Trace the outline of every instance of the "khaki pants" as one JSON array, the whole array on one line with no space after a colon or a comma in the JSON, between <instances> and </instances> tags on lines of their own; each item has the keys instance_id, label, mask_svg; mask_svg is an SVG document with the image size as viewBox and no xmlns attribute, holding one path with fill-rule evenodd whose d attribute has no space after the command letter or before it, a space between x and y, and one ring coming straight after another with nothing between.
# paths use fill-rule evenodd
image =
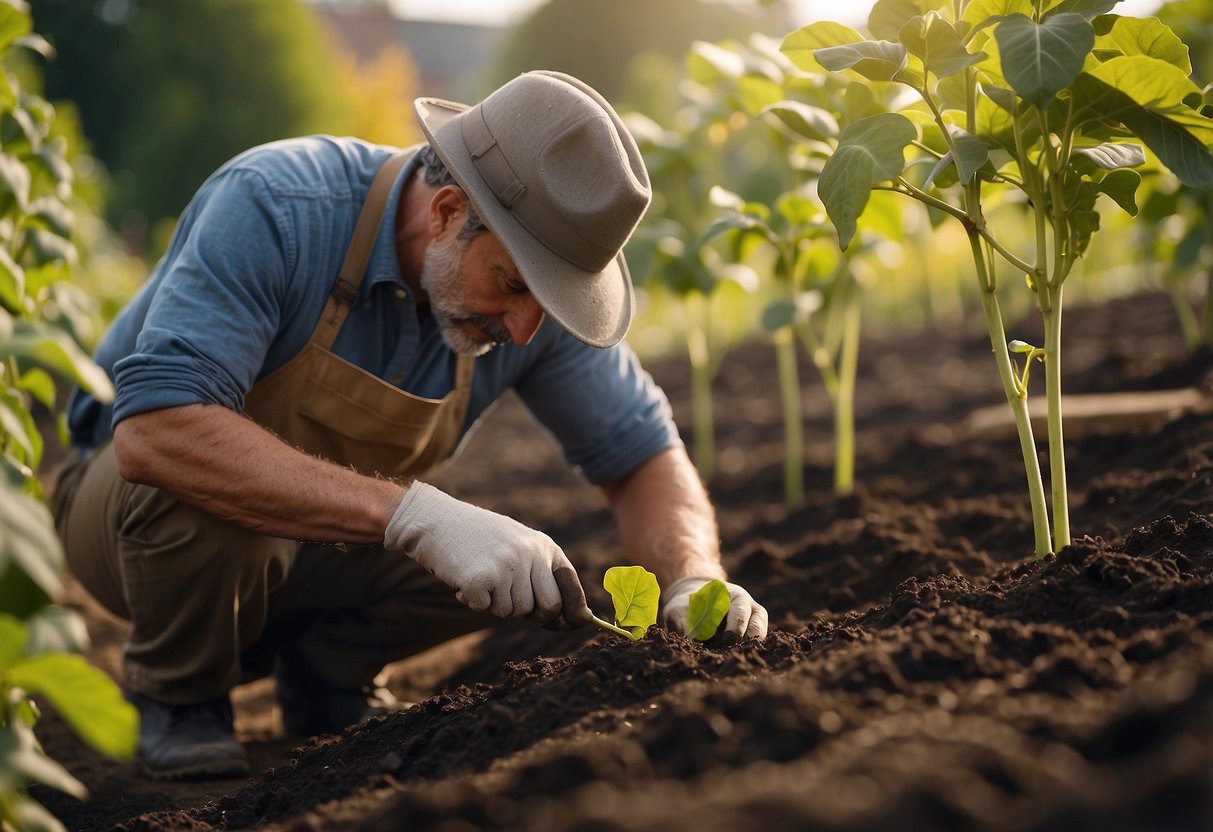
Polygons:
<instances>
[{"instance_id":1,"label":"khaki pants","mask_svg":"<svg viewBox=\"0 0 1213 832\"><path fill-rule=\"evenodd\" d=\"M317 672L338 686L353 688L369 684L387 663L419 652L457 636L500 623L493 616L468 610L457 602L452 591L403 554L375 546L344 549L262 536L222 521L155 488L128 483L119 476L112 444L107 443L84 461L71 464L60 474L53 501L56 522L71 572L102 605L133 625L123 656L126 688L165 702L190 703L221 695L237 684L270 674L278 651L288 648L310 662Z\"/></svg>"}]
</instances>

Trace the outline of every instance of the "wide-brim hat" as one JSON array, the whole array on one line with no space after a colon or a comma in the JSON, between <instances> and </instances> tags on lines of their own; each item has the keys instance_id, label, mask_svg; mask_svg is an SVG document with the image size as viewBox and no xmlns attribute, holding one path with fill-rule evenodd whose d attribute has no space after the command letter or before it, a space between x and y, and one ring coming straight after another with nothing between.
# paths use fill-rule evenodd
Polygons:
<instances>
[{"instance_id":1,"label":"wide-brim hat","mask_svg":"<svg viewBox=\"0 0 1213 832\"><path fill-rule=\"evenodd\" d=\"M625 336L634 312L633 289L622 249L652 199L648 176L636 143L615 111L600 94L576 78L558 72L534 71L515 77L474 107L431 97L414 101L415 113L432 147L470 199L480 217L510 255L533 296L548 315L576 339L595 347L611 347Z\"/></svg>"}]
</instances>

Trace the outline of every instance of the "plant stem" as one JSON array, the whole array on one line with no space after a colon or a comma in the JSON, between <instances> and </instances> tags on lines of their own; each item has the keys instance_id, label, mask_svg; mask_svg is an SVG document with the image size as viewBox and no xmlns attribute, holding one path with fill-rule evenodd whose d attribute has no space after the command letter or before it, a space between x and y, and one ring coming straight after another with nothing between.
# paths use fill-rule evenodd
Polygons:
<instances>
[{"instance_id":1,"label":"plant stem","mask_svg":"<svg viewBox=\"0 0 1213 832\"><path fill-rule=\"evenodd\" d=\"M1017 394L1015 373L1007 346L1007 339L995 290L995 283L990 275L980 239L975 232L970 231L969 239L981 286L981 296L992 346L1002 384L1014 417L1024 462L1034 527L1035 551L1038 560L1042 560L1051 553L1048 511L1038 457L1026 400Z\"/></svg>"},{"instance_id":2,"label":"plant stem","mask_svg":"<svg viewBox=\"0 0 1213 832\"><path fill-rule=\"evenodd\" d=\"M803 461L801 411L794 325L789 324L776 331L773 337L775 346L779 381L783 410L785 441L784 482L786 503L797 504L803 497Z\"/></svg>"},{"instance_id":3,"label":"plant stem","mask_svg":"<svg viewBox=\"0 0 1213 832\"><path fill-rule=\"evenodd\" d=\"M1071 543L1068 512L1067 479L1064 452L1064 438L1061 403L1061 316L1062 282L1059 278L1055 284L1049 287L1050 307L1044 313L1045 335L1045 370L1047 402L1050 480L1053 504L1053 527L1054 551L1060 551Z\"/></svg>"},{"instance_id":4,"label":"plant stem","mask_svg":"<svg viewBox=\"0 0 1213 832\"><path fill-rule=\"evenodd\" d=\"M834 398L835 430L835 456L834 491L837 496L849 496L854 490L855 435L854 414L854 399L857 373L861 308L859 287L847 271L846 277L849 283L845 297L843 337L838 362L837 383Z\"/></svg>"},{"instance_id":5,"label":"plant stem","mask_svg":"<svg viewBox=\"0 0 1213 832\"><path fill-rule=\"evenodd\" d=\"M711 395L711 381L714 374L709 335L707 329L709 319L708 310L709 298L698 292L691 292L685 298L688 322L687 337L688 353L692 370L692 418L694 461L701 478L706 481L713 475L715 462L713 405Z\"/></svg>"},{"instance_id":6,"label":"plant stem","mask_svg":"<svg viewBox=\"0 0 1213 832\"><path fill-rule=\"evenodd\" d=\"M623 629L596 616L592 616L592 621L601 628L615 633L625 637L631 640L635 640L630 632Z\"/></svg>"}]
</instances>

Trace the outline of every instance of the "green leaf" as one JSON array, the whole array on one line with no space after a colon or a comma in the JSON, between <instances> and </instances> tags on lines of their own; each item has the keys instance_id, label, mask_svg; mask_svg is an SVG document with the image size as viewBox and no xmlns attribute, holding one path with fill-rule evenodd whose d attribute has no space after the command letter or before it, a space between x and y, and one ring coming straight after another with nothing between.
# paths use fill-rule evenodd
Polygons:
<instances>
[{"instance_id":1,"label":"green leaf","mask_svg":"<svg viewBox=\"0 0 1213 832\"><path fill-rule=\"evenodd\" d=\"M1113 51L1122 55L1144 55L1171 63L1188 77L1193 73L1188 48L1172 30L1157 18L1141 18L1110 15L1094 23L1097 35L1093 49Z\"/></svg>"},{"instance_id":2,"label":"green leaf","mask_svg":"<svg viewBox=\"0 0 1213 832\"><path fill-rule=\"evenodd\" d=\"M861 41L857 43L819 49L813 53L821 66L831 71L850 69L871 80L880 81L891 81L898 73L906 68L907 60L906 48L900 44L884 41Z\"/></svg>"},{"instance_id":3,"label":"green leaf","mask_svg":"<svg viewBox=\"0 0 1213 832\"><path fill-rule=\"evenodd\" d=\"M27 239L36 265L42 265L55 262L75 263L77 259L77 254L74 246L62 237L54 233L38 228L32 228L28 233Z\"/></svg>"},{"instance_id":4,"label":"green leaf","mask_svg":"<svg viewBox=\"0 0 1213 832\"><path fill-rule=\"evenodd\" d=\"M1106 13L1116 6L1121 0L1060 0L1049 5L1044 15L1046 19L1062 14L1077 14L1089 21Z\"/></svg>"},{"instance_id":5,"label":"green leaf","mask_svg":"<svg viewBox=\"0 0 1213 832\"><path fill-rule=\"evenodd\" d=\"M1097 79L1119 91L1140 106L1168 113L1192 110L1184 102L1189 96L1201 94L1199 88L1182 70L1164 61L1143 55L1115 57L1083 73Z\"/></svg>"},{"instance_id":6,"label":"green leaf","mask_svg":"<svg viewBox=\"0 0 1213 832\"><path fill-rule=\"evenodd\" d=\"M970 54L951 24L932 13L922 17L914 17L907 22L900 32L900 40L909 52L922 60L926 71L940 78L951 76L980 61L985 57L984 53Z\"/></svg>"},{"instance_id":7,"label":"green leaf","mask_svg":"<svg viewBox=\"0 0 1213 832\"><path fill-rule=\"evenodd\" d=\"M832 114L825 110L799 101L782 100L764 107L761 114L771 114L796 134L807 139L821 141L837 138L839 131L838 122Z\"/></svg>"},{"instance_id":8,"label":"green leaf","mask_svg":"<svg viewBox=\"0 0 1213 832\"><path fill-rule=\"evenodd\" d=\"M745 234L750 234L765 240L774 245L778 246L778 237L770 227L756 218L743 214L731 212L719 217L711 223L700 238L700 245L705 244L721 234L732 231L738 231Z\"/></svg>"},{"instance_id":9,"label":"green leaf","mask_svg":"<svg viewBox=\"0 0 1213 832\"><path fill-rule=\"evenodd\" d=\"M57 198L50 196L45 196L32 201L29 206L27 222L33 226L45 229L63 238L71 238L74 226L74 213Z\"/></svg>"},{"instance_id":10,"label":"green leaf","mask_svg":"<svg viewBox=\"0 0 1213 832\"><path fill-rule=\"evenodd\" d=\"M856 231L856 221L867 203L872 187L898 177L904 168L904 148L918 135L913 124L901 114L887 113L863 119L848 126L841 135L838 148L823 167L818 183L818 192L838 233L840 248L847 248Z\"/></svg>"},{"instance_id":11,"label":"green leaf","mask_svg":"<svg viewBox=\"0 0 1213 832\"><path fill-rule=\"evenodd\" d=\"M25 621L28 632L25 651L28 656L34 656L46 653L84 653L90 645L90 639L83 619L73 610L58 606L49 606L38 610Z\"/></svg>"},{"instance_id":12,"label":"green leaf","mask_svg":"<svg viewBox=\"0 0 1213 832\"><path fill-rule=\"evenodd\" d=\"M863 36L855 30L842 24L830 21L819 21L792 32L784 38L779 50L785 55L799 68L807 72L822 73L824 69L813 55L817 49L853 43L864 40Z\"/></svg>"},{"instance_id":13,"label":"green leaf","mask_svg":"<svg viewBox=\"0 0 1213 832\"><path fill-rule=\"evenodd\" d=\"M29 695L42 695L83 740L100 753L119 758L130 758L134 753L137 740L138 717L135 708L124 700L117 686L109 676L86 662L82 656L49 653L30 658L10 668L7 677L9 684L23 688Z\"/></svg>"},{"instance_id":14,"label":"green leaf","mask_svg":"<svg viewBox=\"0 0 1213 832\"><path fill-rule=\"evenodd\" d=\"M1131 216L1136 216L1138 212L1136 200L1136 193L1141 181L1141 176L1137 171L1122 168L1111 172L1100 180L1096 186L1099 191L1109 197Z\"/></svg>"},{"instance_id":15,"label":"green leaf","mask_svg":"<svg viewBox=\"0 0 1213 832\"><path fill-rule=\"evenodd\" d=\"M774 333L791 325L796 321L797 309L794 303L786 299L778 299L767 305L763 310L761 316L761 323L763 330L769 334Z\"/></svg>"},{"instance_id":16,"label":"green leaf","mask_svg":"<svg viewBox=\"0 0 1213 832\"><path fill-rule=\"evenodd\" d=\"M1208 148L1213 142L1213 122L1182 103L1183 88L1191 83L1178 69L1165 62L1144 56L1128 56L1110 60L1091 71L1082 73L1074 84L1073 93L1076 117L1105 124L1121 124L1138 136L1183 183L1191 187L1213 189L1213 155Z\"/></svg>"},{"instance_id":17,"label":"green leaf","mask_svg":"<svg viewBox=\"0 0 1213 832\"><path fill-rule=\"evenodd\" d=\"M614 601L616 625L626 628L646 628L656 623L660 594L659 586L655 575L639 565L628 567L613 567L607 570L604 576L603 584Z\"/></svg>"},{"instance_id":18,"label":"green leaf","mask_svg":"<svg viewBox=\"0 0 1213 832\"><path fill-rule=\"evenodd\" d=\"M897 40L904 26L913 18L925 15L929 11L939 8L944 3L931 0L878 0L873 5L868 18L868 29L874 38L882 40L893 41Z\"/></svg>"},{"instance_id":19,"label":"green leaf","mask_svg":"<svg viewBox=\"0 0 1213 832\"><path fill-rule=\"evenodd\" d=\"M958 128L953 128L951 132L955 153L954 161L957 171L959 182L967 184L979 169L985 165L989 158L990 145L983 139L966 132Z\"/></svg>"},{"instance_id":20,"label":"green leaf","mask_svg":"<svg viewBox=\"0 0 1213 832\"><path fill-rule=\"evenodd\" d=\"M41 435L32 417L20 399L10 394L0 393L0 438L13 442L25 453L24 459L32 468L36 468L41 455L43 444Z\"/></svg>"},{"instance_id":21,"label":"green leaf","mask_svg":"<svg viewBox=\"0 0 1213 832\"><path fill-rule=\"evenodd\" d=\"M0 725L0 781L19 779L45 785L84 800L88 795L86 788L60 765L46 755L38 743L31 728L19 719L8 725Z\"/></svg>"},{"instance_id":22,"label":"green leaf","mask_svg":"<svg viewBox=\"0 0 1213 832\"><path fill-rule=\"evenodd\" d=\"M717 629L728 613L730 606L730 596L727 586L720 580L711 580L698 589L690 596L688 614L688 634L693 640L706 641L715 635Z\"/></svg>"},{"instance_id":23,"label":"green leaf","mask_svg":"<svg viewBox=\"0 0 1213 832\"><path fill-rule=\"evenodd\" d=\"M24 307L23 300L25 293L25 271L13 258L6 248L0 245L0 303L7 309L16 313L21 313Z\"/></svg>"},{"instance_id":24,"label":"green leaf","mask_svg":"<svg viewBox=\"0 0 1213 832\"><path fill-rule=\"evenodd\" d=\"M12 356L32 359L48 369L75 381L106 401L113 398L113 387L107 375L65 333L43 323L32 321L17 321L11 336L0 341L0 359Z\"/></svg>"},{"instance_id":25,"label":"green leaf","mask_svg":"<svg viewBox=\"0 0 1213 832\"><path fill-rule=\"evenodd\" d=\"M1074 151L1074 155L1083 157L1089 160L1099 167L1108 170L1113 170L1119 168L1133 167L1144 163L1146 159L1144 151L1138 144L1105 143L1093 147L1081 148Z\"/></svg>"},{"instance_id":26,"label":"green leaf","mask_svg":"<svg viewBox=\"0 0 1213 832\"><path fill-rule=\"evenodd\" d=\"M0 194L7 193L15 198L18 209L23 213L28 206L31 183L31 176L29 170L19 158L10 154L0 152ZM4 204L0 202L0 209Z\"/></svg>"},{"instance_id":27,"label":"green leaf","mask_svg":"<svg viewBox=\"0 0 1213 832\"><path fill-rule=\"evenodd\" d=\"M42 502L23 493L8 482L0 483L0 528L5 532L0 538L0 574L15 567L21 571L49 596L54 596L61 588L59 576L63 569L64 557L49 510Z\"/></svg>"},{"instance_id":28,"label":"green leaf","mask_svg":"<svg viewBox=\"0 0 1213 832\"><path fill-rule=\"evenodd\" d=\"M742 109L746 114L753 117L759 115L766 107L782 100L785 95L783 86L762 75L748 74L737 80L737 89Z\"/></svg>"},{"instance_id":29,"label":"green leaf","mask_svg":"<svg viewBox=\"0 0 1213 832\"><path fill-rule=\"evenodd\" d=\"M1060 90L1069 87L1082 69L1086 56L1094 45L1094 29L1086 19L1076 14L1061 14L1049 18L1039 25L1024 15L1011 15L999 23L994 32L1002 58L1003 75L1021 97L1039 107L1048 104Z\"/></svg>"},{"instance_id":30,"label":"green leaf","mask_svg":"<svg viewBox=\"0 0 1213 832\"><path fill-rule=\"evenodd\" d=\"M740 54L713 43L702 41L694 41L687 56L688 69L692 79L702 84L710 86L722 80L736 80L745 73L745 60Z\"/></svg>"},{"instance_id":31,"label":"green leaf","mask_svg":"<svg viewBox=\"0 0 1213 832\"><path fill-rule=\"evenodd\" d=\"M17 387L33 396L38 402L49 409L53 409L56 397L55 383L52 377L42 369L35 367L23 373L17 381Z\"/></svg>"},{"instance_id":32,"label":"green leaf","mask_svg":"<svg viewBox=\"0 0 1213 832\"><path fill-rule=\"evenodd\" d=\"M0 5L0 52L5 51L9 45L18 39L26 35L31 31L32 25L29 15L29 5L22 0L1 0Z\"/></svg>"},{"instance_id":33,"label":"green leaf","mask_svg":"<svg viewBox=\"0 0 1213 832\"><path fill-rule=\"evenodd\" d=\"M966 7L962 18L963 22L969 25L970 30L982 28L997 22L1010 15L1018 14L1030 17L1033 13L1033 0L975 0Z\"/></svg>"},{"instance_id":34,"label":"green leaf","mask_svg":"<svg viewBox=\"0 0 1213 832\"><path fill-rule=\"evenodd\" d=\"M27 630L22 621L11 614L0 612L0 675L24 657L27 640Z\"/></svg>"}]
</instances>

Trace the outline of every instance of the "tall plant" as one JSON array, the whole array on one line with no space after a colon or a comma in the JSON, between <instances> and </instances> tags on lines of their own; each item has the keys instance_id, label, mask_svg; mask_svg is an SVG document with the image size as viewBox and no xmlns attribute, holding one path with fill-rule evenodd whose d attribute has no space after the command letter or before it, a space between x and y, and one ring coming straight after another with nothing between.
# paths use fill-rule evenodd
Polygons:
<instances>
[{"instance_id":1,"label":"tall plant","mask_svg":"<svg viewBox=\"0 0 1213 832\"><path fill-rule=\"evenodd\" d=\"M692 433L692 456L701 477L706 481L714 474L716 454L711 386L726 350L716 321L720 288L727 282L753 292L758 280L751 270L721 262L714 252L699 245L697 241L711 218L709 195L714 172L719 172L719 146L708 137L712 120L693 106L683 109L681 129L666 129L640 113L629 113L626 120L643 153L660 204L648 215L629 244L628 255L638 279L665 289L678 298L685 317L685 341L691 369Z\"/></svg>"},{"instance_id":2,"label":"tall plant","mask_svg":"<svg viewBox=\"0 0 1213 832\"><path fill-rule=\"evenodd\" d=\"M84 786L45 754L34 734L41 700L46 702L91 745L109 755L128 756L134 752L137 716L110 678L77 655L87 646L87 633L78 615L52 603L60 591L63 556L36 474L43 457L43 439L30 409L37 403L54 413L56 400L55 372L104 396L112 393L108 380L65 331L57 292L77 254L73 246L72 169L66 159L66 141L52 135L53 107L19 83L11 69L17 50L50 51L44 40L32 34L28 6L21 0L0 0L0 136L0 828L57 829L64 828L26 793L29 783L39 783L85 798Z\"/></svg>"},{"instance_id":3,"label":"tall plant","mask_svg":"<svg viewBox=\"0 0 1213 832\"><path fill-rule=\"evenodd\" d=\"M1160 21L1110 15L1118 0L878 0L869 16L870 39L841 24L815 23L787 36L781 50L804 70L843 73L851 85L898 85L915 93L917 103L846 123L817 184L843 249L850 244L872 190L892 190L958 219L967 233L999 375L1014 416L1028 479L1038 558L1070 543L1061 404L1061 317L1063 285L1099 227L1096 199L1104 194L1132 215L1136 213L1137 168L1148 159L1137 139L1186 184L1204 189L1213 184L1213 122L1194 108L1202 102L1183 43ZM1028 410L1025 376L1014 367L997 295L1000 271L1026 281L1044 318L1045 347L1026 353L1044 360L1047 397L1052 528ZM1030 213L1033 241L1028 251L1016 251L1006 235L990 227L984 208L991 199L1019 199ZM933 162L929 173L920 177L915 163L924 157ZM906 164L907 147L918 157Z\"/></svg>"}]
</instances>

